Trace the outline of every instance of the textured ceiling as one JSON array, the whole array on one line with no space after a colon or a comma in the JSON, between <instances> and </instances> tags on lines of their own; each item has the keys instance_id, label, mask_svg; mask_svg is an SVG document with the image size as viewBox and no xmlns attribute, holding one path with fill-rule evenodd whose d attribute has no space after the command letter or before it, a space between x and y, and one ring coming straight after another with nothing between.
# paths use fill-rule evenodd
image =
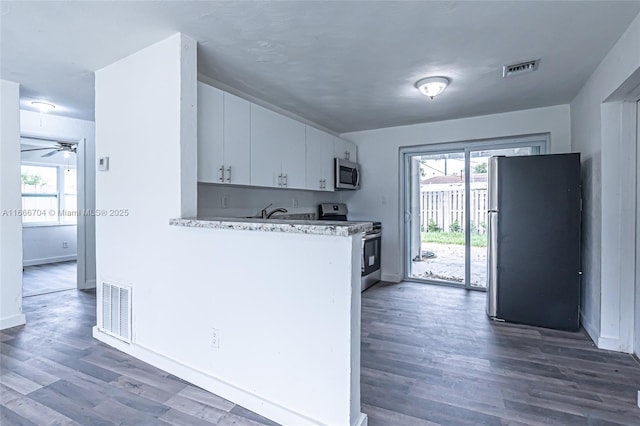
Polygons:
<instances>
[{"instance_id":1,"label":"textured ceiling","mask_svg":"<svg viewBox=\"0 0 640 426\"><path fill-rule=\"evenodd\" d=\"M179 31L199 41L199 72L232 88L289 111L338 133L518 110L569 102L640 10L640 2L597 1L398 2L308 1L286 2L213 2L209 1L153 2L1 2L0 77L20 83L23 108L28 109L31 99L46 99L58 105L57 114L93 120L94 108L94 71ZM441 74L453 80L444 93L432 101L422 95L412 86L419 78ZM542 60L536 72L503 80L502 65L536 58Z\"/></svg>"}]
</instances>

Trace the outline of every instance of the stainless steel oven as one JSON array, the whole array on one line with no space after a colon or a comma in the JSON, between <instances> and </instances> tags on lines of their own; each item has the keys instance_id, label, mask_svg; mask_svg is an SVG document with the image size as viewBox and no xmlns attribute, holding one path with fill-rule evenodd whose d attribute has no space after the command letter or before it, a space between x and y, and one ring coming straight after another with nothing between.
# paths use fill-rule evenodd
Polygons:
<instances>
[{"instance_id":1,"label":"stainless steel oven","mask_svg":"<svg viewBox=\"0 0 640 426\"><path fill-rule=\"evenodd\" d=\"M363 291L381 280L381 241L382 231L380 222L373 222L373 230L364 233L362 243L361 291Z\"/></svg>"},{"instance_id":2,"label":"stainless steel oven","mask_svg":"<svg viewBox=\"0 0 640 426\"><path fill-rule=\"evenodd\" d=\"M372 222L373 229L364 233L362 239L361 274L361 290L363 291L381 280L381 244L382 228L380 222ZM347 206L342 203L322 203L319 207L319 220L347 221Z\"/></svg>"}]
</instances>

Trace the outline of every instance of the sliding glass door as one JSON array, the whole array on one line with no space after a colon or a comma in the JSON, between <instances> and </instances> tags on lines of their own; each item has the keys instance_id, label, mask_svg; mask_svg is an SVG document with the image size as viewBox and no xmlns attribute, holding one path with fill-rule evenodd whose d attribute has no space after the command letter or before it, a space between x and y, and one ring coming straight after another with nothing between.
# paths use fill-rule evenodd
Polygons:
<instances>
[{"instance_id":1,"label":"sliding glass door","mask_svg":"<svg viewBox=\"0 0 640 426\"><path fill-rule=\"evenodd\" d=\"M511 156L540 154L545 152L548 135L535 135L529 137L405 148L401 151L403 175L403 191L405 258L405 279L415 281L457 286L471 289L484 290L486 285L487 258L486 254L487 238L486 231L488 158L497 155Z\"/></svg>"},{"instance_id":2,"label":"sliding glass door","mask_svg":"<svg viewBox=\"0 0 640 426\"><path fill-rule=\"evenodd\" d=\"M409 184L411 188L410 213L410 240L411 258L409 275L413 278L442 282L457 285L465 285L465 238L464 231L466 190L464 181L465 155L464 151L449 151L429 154L410 155L411 178Z\"/></svg>"}]
</instances>

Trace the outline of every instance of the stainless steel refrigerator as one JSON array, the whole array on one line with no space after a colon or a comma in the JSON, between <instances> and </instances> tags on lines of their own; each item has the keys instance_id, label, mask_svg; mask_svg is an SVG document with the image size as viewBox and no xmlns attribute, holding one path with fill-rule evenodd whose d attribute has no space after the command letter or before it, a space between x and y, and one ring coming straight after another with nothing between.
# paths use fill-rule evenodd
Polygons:
<instances>
[{"instance_id":1,"label":"stainless steel refrigerator","mask_svg":"<svg viewBox=\"0 0 640 426\"><path fill-rule=\"evenodd\" d=\"M556 329L575 330L579 329L579 311L581 276L580 251L581 209L580 154L543 155L516 157L491 157L489 161L488 192L488 270L487 313L494 319Z\"/></svg>"}]
</instances>

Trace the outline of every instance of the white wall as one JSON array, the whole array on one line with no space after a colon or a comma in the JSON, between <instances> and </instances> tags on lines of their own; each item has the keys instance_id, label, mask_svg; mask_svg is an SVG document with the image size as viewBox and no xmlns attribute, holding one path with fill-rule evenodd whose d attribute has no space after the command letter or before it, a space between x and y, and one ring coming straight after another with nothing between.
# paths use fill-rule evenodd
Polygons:
<instances>
[{"instance_id":1,"label":"white wall","mask_svg":"<svg viewBox=\"0 0 640 426\"><path fill-rule=\"evenodd\" d=\"M359 413L359 290L348 282L359 283L359 237L334 237L169 227L169 218L195 215L196 203L196 80L196 43L187 37L177 34L96 72L96 155L110 157L110 170L96 174L97 209L128 208L128 217L98 217L96 227L98 283L109 282L132 287L133 344L121 344L96 331L93 335L117 347L277 421L288 424L324 423L344 424ZM211 328L219 330L219 348L211 348ZM98 302L98 319L103 306ZM350 365L355 356L358 365Z\"/></svg>"},{"instance_id":2,"label":"white wall","mask_svg":"<svg viewBox=\"0 0 640 426\"><path fill-rule=\"evenodd\" d=\"M73 260L77 258L77 225L57 225L55 226L31 226L23 227L22 237L23 245L23 265L27 266ZM63 242L67 242L67 248L63 247Z\"/></svg>"},{"instance_id":3,"label":"white wall","mask_svg":"<svg viewBox=\"0 0 640 426\"><path fill-rule=\"evenodd\" d=\"M20 110L20 130L23 136L34 136L79 142L76 158L79 179L78 190L78 209L95 210L95 122ZM77 252L81 256L78 260L78 289L95 288L96 279L95 226L95 217L87 215L78 217L77 230Z\"/></svg>"},{"instance_id":4,"label":"white wall","mask_svg":"<svg viewBox=\"0 0 640 426\"><path fill-rule=\"evenodd\" d=\"M96 337L128 353L282 424L295 425L313 424L352 425L359 419L360 339L360 236L344 237L188 228L138 224L137 233L146 240L146 255L132 247L116 247L120 253L107 256L98 221L99 266L98 273L100 281L109 276L131 285L133 297L133 345L122 345L94 332ZM216 329L219 337L219 349L209 344L211 329Z\"/></svg>"},{"instance_id":5,"label":"white wall","mask_svg":"<svg viewBox=\"0 0 640 426\"><path fill-rule=\"evenodd\" d=\"M583 214L583 286L582 321L585 328L599 347L628 352L633 351L634 291L635 260L633 255L635 242L635 205L636 145L629 116L630 107L622 102L628 92L640 83L640 15L629 27L597 68L571 104L572 150L582 152L583 166L584 207Z\"/></svg>"},{"instance_id":6,"label":"white wall","mask_svg":"<svg viewBox=\"0 0 640 426\"><path fill-rule=\"evenodd\" d=\"M402 277L402 249L400 245L401 221L399 199L401 177L399 173L399 151L401 147L504 137L550 132L550 153L570 152L570 136L569 105L562 105L522 111L437 122L348 133L340 136L353 141L358 145L358 157L362 167L362 189L342 195L351 209L350 220L377 220L382 222L383 229L382 250L382 276L384 280L399 281Z\"/></svg>"},{"instance_id":7,"label":"white wall","mask_svg":"<svg viewBox=\"0 0 640 426\"><path fill-rule=\"evenodd\" d=\"M259 215L262 208L272 203L269 210L279 207L285 207L289 213L303 213L312 212L317 213L319 204L325 202L341 202L343 192L328 192L262 188L236 187L229 185L222 185L198 183L198 217L235 217ZM222 208L223 198L226 198L227 208Z\"/></svg>"},{"instance_id":8,"label":"white wall","mask_svg":"<svg viewBox=\"0 0 640 426\"><path fill-rule=\"evenodd\" d=\"M635 333L634 338L634 351L637 356L640 356L640 233L638 229L636 229L636 249L635 302L635 320L634 329ZM636 187L636 200L640 200L640 149L637 148L640 146L640 100L636 104ZM635 214L636 218L636 227L640 222L640 209L636 208Z\"/></svg>"},{"instance_id":9,"label":"white wall","mask_svg":"<svg viewBox=\"0 0 640 426\"><path fill-rule=\"evenodd\" d=\"M11 213L21 209L20 154L19 84L0 79L0 229L0 330L25 323L25 317L22 311L22 240L21 236L22 226L20 217Z\"/></svg>"}]
</instances>

